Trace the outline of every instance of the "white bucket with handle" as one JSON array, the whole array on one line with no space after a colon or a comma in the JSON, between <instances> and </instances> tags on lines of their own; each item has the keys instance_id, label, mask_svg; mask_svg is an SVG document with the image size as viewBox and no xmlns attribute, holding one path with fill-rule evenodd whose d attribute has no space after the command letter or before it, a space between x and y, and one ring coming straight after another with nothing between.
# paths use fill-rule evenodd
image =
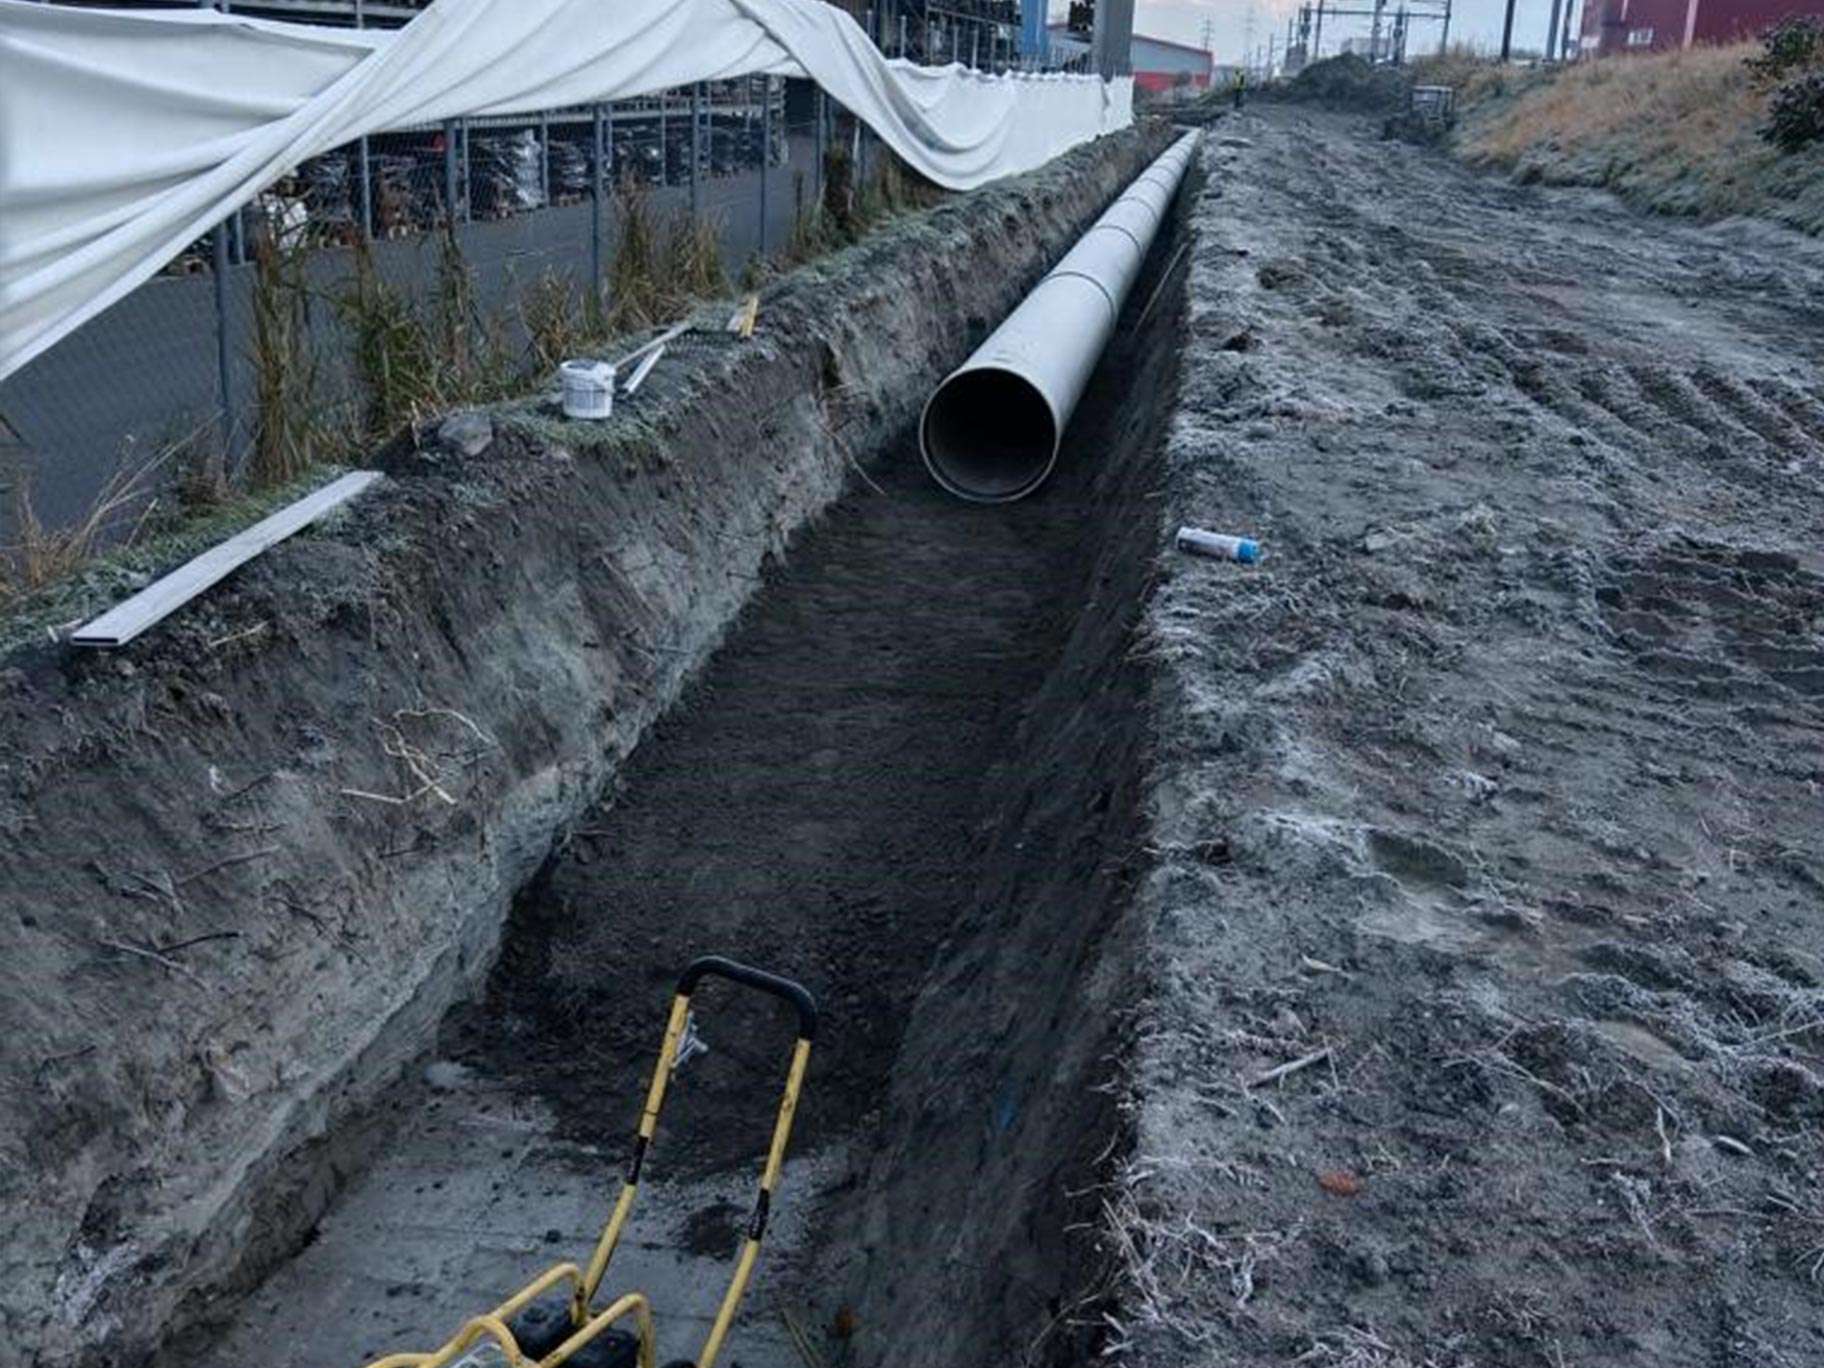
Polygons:
<instances>
[{"instance_id":1,"label":"white bucket with handle","mask_svg":"<svg viewBox=\"0 0 1824 1368\"><path fill-rule=\"evenodd\" d=\"M607 419L612 413L616 371L612 364L599 361L577 359L564 361L560 367L563 412L567 418L594 420Z\"/></svg>"}]
</instances>

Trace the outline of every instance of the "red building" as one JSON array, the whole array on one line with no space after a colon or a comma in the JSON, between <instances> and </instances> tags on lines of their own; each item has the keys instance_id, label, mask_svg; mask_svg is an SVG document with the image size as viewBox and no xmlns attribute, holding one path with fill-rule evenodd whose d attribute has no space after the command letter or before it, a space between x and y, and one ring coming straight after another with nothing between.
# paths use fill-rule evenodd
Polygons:
<instances>
[{"instance_id":1,"label":"red building","mask_svg":"<svg viewBox=\"0 0 1824 1368\"><path fill-rule=\"evenodd\" d=\"M1611 55L1620 53L1661 51L1701 44L1728 43L1751 38L1785 17L1804 14L1824 18L1824 0L1587 0L1580 33L1580 50L1583 55Z\"/></svg>"},{"instance_id":2,"label":"red building","mask_svg":"<svg viewBox=\"0 0 1824 1368\"><path fill-rule=\"evenodd\" d=\"M1213 68L1213 55L1202 48L1134 33L1131 40L1130 66L1136 89L1158 93L1180 87L1202 90L1210 86ZM1070 56L1088 51L1087 41L1081 32L1072 30L1068 25L1055 23L1049 26L1052 54Z\"/></svg>"}]
</instances>

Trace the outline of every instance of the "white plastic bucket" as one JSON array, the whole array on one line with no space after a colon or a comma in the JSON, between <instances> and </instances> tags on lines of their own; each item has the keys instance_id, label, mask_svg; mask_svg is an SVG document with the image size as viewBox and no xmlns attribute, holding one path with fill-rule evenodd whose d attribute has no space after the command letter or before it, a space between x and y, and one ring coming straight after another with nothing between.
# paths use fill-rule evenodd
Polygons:
<instances>
[{"instance_id":1,"label":"white plastic bucket","mask_svg":"<svg viewBox=\"0 0 1824 1368\"><path fill-rule=\"evenodd\" d=\"M569 360L561 363L562 406L565 416L574 419L600 420L608 418L612 412L616 373L614 365L605 362L586 360Z\"/></svg>"}]
</instances>

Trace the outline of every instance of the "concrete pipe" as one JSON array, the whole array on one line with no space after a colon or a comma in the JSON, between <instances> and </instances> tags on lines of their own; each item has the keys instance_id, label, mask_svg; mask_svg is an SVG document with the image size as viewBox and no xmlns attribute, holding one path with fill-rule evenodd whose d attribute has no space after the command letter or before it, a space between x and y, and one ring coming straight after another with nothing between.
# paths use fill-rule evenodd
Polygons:
<instances>
[{"instance_id":1,"label":"concrete pipe","mask_svg":"<svg viewBox=\"0 0 1824 1368\"><path fill-rule=\"evenodd\" d=\"M1195 151L1198 133L1187 133L1140 174L1056 266L966 362L941 383L924 408L919 432L924 462L937 482L959 497L984 502L1008 502L1024 497L1043 483L1056 463L1061 437L1117 321L1126 298Z\"/></svg>"}]
</instances>

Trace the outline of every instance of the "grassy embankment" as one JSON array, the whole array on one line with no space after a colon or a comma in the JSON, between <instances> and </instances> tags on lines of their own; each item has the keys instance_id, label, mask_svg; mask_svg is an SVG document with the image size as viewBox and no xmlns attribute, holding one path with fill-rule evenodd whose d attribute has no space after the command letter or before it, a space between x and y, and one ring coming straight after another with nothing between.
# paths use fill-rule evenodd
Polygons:
<instances>
[{"instance_id":1,"label":"grassy embankment","mask_svg":"<svg viewBox=\"0 0 1824 1368\"><path fill-rule=\"evenodd\" d=\"M1796 152L1780 152L1756 132L1766 122L1767 88L1755 81L1744 60L1761 50L1758 42L1586 62L1563 68L1505 68L1454 61L1450 70L1428 75L1421 64L1414 77L1458 86L1462 112L1454 147L1471 164L1510 171L1523 180L1609 189L1643 209L1708 220L1740 215L1763 218L1812 234L1824 233L1824 143Z\"/></svg>"}]
</instances>

